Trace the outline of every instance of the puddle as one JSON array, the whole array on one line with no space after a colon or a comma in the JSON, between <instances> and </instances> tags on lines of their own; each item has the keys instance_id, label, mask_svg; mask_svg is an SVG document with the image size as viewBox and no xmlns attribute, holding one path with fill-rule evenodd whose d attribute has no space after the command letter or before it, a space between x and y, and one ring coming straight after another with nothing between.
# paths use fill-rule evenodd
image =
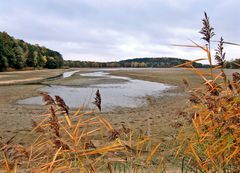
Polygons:
<instances>
[{"instance_id":1,"label":"puddle","mask_svg":"<svg viewBox=\"0 0 240 173\"><path fill-rule=\"evenodd\" d=\"M87 87L71 87L67 86L53 85L50 87L45 87L40 89L41 92L48 92L51 96L57 95L61 96L65 101L68 106L72 108L77 108L81 105L86 105L86 107L91 108L94 106L91 103L94 99L96 91L99 89L102 99L102 105L103 111L108 111L116 107L136 107L144 105L145 101L144 97L147 95L157 96L161 94L164 90L169 89L173 87L165 84L140 80L137 80L126 77L117 76L109 75L109 73L101 71L96 71L98 72L93 72L89 73L81 74L80 75L88 77L115 78L113 79L124 79L125 82L113 84L104 84L90 85ZM37 105L42 103L41 97L32 97L22 100L18 101L19 104L32 104ZM72 74L69 72L64 72L68 74L63 74L63 76L68 77L75 73L78 71L72 71Z\"/></svg>"},{"instance_id":2,"label":"puddle","mask_svg":"<svg viewBox=\"0 0 240 173\"><path fill-rule=\"evenodd\" d=\"M63 74L63 78L66 78L71 76L75 73L81 71L79 70L75 70L73 71L64 72Z\"/></svg>"}]
</instances>

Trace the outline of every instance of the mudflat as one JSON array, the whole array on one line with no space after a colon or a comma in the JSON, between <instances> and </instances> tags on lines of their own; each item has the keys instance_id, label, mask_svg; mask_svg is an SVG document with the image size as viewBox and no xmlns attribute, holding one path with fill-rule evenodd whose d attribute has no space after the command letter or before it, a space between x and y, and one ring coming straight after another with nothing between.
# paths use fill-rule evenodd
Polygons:
<instances>
[{"instance_id":1,"label":"mudflat","mask_svg":"<svg viewBox=\"0 0 240 173\"><path fill-rule=\"evenodd\" d=\"M4 72L1 72L0 75L0 85L4 85L19 84L31 83L35 83L43 80L44 79L55 77L56 77L65 71L67 71L64 69L46 69L42 70L38 70L24 71Z\"/></svg>"},{"instance_id":2,"label":"mudflat","mask_svg":"<svg viewBox=\"0 0 240 173\"><path fill-rule=\"evenodd\" d=\"M0 137L7 140L15 135L14 142L17 142L21 144L25 144L32 140L32 135L30 134L31 128L31 119L35 115L40 113L44 111L44 108L40 106L26 106L16 104L17 100L23 99L29 97L38 95L37 90L44 86L38 83L45 79L55 77L60 75L67 70L61 69L53 70L43 70L25 71L3 72L0 73L0 119L1 117L0 126ZM32 83L32 86L27 84Z\"/></svg>"},{"instance_id":3,"label":"mudflat","mask_svg":"<svg viewBox=\"0 0 240 173\"><path fill-rule=\"evenodd\" d=\"M164 83L177 86L173 89L167 90L158 97L146 96L147 105L136 108L129 108L119 107L109 112L102 113L112 123L115 128L119 128L123 124L127 126L137 133L146 133L156 139L168 142L170 143L176 133L182 125L188 123L186 117L191 116L184 110L189 106L188 97L188 92L184 89L183 80L184 79L188 81L191 87L196 87L204 81L199 76L190 71L182 69L169 69L165 68L163 69L119 69L108 71L111 75L131 77L130 78L150 81ZM4 83L4 85L0 85L0 115L1 119L0 124L0 136L4 139L9 139L15 135L14 141L23 145L29 143L32 139L31 128L31 118L37 115L47 111L47 107L38 105L23 105L17 104L17 101L26 98L39 95L38 89L51 84L57 85L78 86L87 86L92 84L103 83L107 84L110 83L125 82L117 79L104 79L96 77L89 77L81 76L78 74L101 70L103 69L80 69L80 71L70 77L62 79L55 79L50 81L45 79L60 75L66 70L50 70L19 72L9 72L0 74L0 82ZM230 75L237 70L226 70L227 75ZM14 80L24 80L24 84L23 82L7 83ZM40 79L34 80L37 78L42 78Z\"/></svg>"}]
</instances>

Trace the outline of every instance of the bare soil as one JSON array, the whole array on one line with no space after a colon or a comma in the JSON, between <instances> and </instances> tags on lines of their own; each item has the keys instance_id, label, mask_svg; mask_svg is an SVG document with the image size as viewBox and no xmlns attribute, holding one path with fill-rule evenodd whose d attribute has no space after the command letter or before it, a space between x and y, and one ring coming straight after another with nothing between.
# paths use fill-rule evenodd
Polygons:
<instances>
[{"instance_id":1,"label":"bare soil","mask_svg":"<svg viewBox=\"0 0 240 173\"><path fill-rule=\"evenodd\" d=\"M186 79L193 88L203 82L199 77L192 72L181 69L146 69L128 70L118 70L110 71L111 74L115 75L131 77L131 78L170 84L177 86L175 89L169 90L157 98L150 96L146 97L147 106L132 109L126 108L118 108L103 115L118 129L123 123L137 133L146 133L157 140L166 141L171 145L171 140L175 138L176 132L187 122L188 117L192 115L190 113L186 113L185 108L189 106L188 95L183 86L182 80ZM16 80L27 80L31 82L31 79L41 78L38 82L44 81L47 78L56 76L62 73L65 70L41 70L39 71L12 72L0 73L0 84L4 82L4 85L0 86L0 137L6 140L14 136L15 136L14 141L24 145L28 143L33 139L31 132L31 118L48 110L45 106L23 105L16 104L17 100L23 99L29 97L38 95L38 89L44 86L39 84L26 85ZM116 80L108 81L101 81L102 79L81 77L80 75L74 75L69 78L56 80L42 83L50 84L69 85L87 85L100 82L113 83L120 82ZM80 73L92 71L97 69L80 69ZM227 74L231 74L234 70L227 70ZM9 83L15 79L15 83ZM12 85L6 85L8 83Z\"/></svg>"}]
</instances>

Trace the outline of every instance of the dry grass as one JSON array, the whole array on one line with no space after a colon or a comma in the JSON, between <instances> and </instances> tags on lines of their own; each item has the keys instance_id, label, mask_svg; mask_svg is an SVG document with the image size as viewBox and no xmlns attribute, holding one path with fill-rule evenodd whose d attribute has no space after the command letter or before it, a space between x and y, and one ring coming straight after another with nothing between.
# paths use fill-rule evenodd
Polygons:
<instances>
[{"instance_id":1,"label":"dry grass","mask_svg":"<svg viewBox=\"0 0 240 173\"><path fill-rule=\"evenodd\" d=\"M123 125L119 130L113 127L101 112L101 96L99 90L96 94L96 97L93 103L97 106L94 111L87 112L80 108L75 112L71 114L68 107L63 100L59 96L51 97L46 93L42 93L45 102L49 109L47 113L36 117L32 122L33 126L33 133L39 134L35 141L26 148L18 144L13 144L13 138L1 143L0 147L3 152L3 157L1 161L1 166L8 172L48 172L165 172L165 161L170 158L174 150L176 157L181 165L182 172L239 172L240 168L240 118L239 120L240 112L240 74L236 72L232 74L232 80L222 67L225 60L225 54L223 51L223 45L230 42L225 42L221 39L217 48L215 58L219 66L201 70L192 67L192 62L203 60L207 59L211 65L213 60L211 50L211 38L215 35L211 26L207 14L203 20L203 26L201 33L207 44L202 46L192 41L193 45L188 45L188 47L195 48L199 48L206 53L206 57L178 66L183 67L190 71L195 73L193 79L197 75L203 80L195 82L201 86L189 85L188 79L184 79L184 83L190 92L190 100L193 104L190 108L190 112L195 112L192 117L184 117L191 121L191 126L183 126L176 136L175 144L170 145L165 140L160 143L153 143L151 138L146 131L137 134ZM178 80L169 80L169 83L178 84L182 78L181 73ZM169 151L158 152L164 145L165 149L167 143ZM159 78L160 83L166 80L166 75ZM146 78L145 74L140 72L140 78ZM179 128L183 124L177 125L173 128ZM137 74L127 74L130 76ZM154 76L150 76L150 81Z\"/></svg>"},{"instance_id":2,"label":"dry grass","mask_svg":"<svg viewBox=\"0 0 240 173\"><path fill-rule=\"evenodd\" d=\"M182 171L187 170L205 172L239 172L240 168L240 123L240 74L236 72L232 74L233 78L229 80L222 67L225 60L225 54L223 51L223 46L224 42L222 37L216 50L215 60L217 61L218 66L210 68L209 72L204 72L194 68L190 61L188 70L193 71L201 77L204 83L203 85L190 91L191 95L190 99L193 104L193 108L195 111L194 117L192 119L192 130L181 130L178 136L179 141L179 145L177 148L177 156L182 155ZM201 31L203 35L203 39L207 42L207 46L201 46L193 41L194 47L199 48L206 52L207 58L211 65L213 58L210 49L211 38L214 34L213 29L210 25L209 20L205 12L205 17L203 21L204 26ZM213 72L217 69L220 69L217 74ZM180 67L186 65L186 64L178 66Z\"/></svg>"},{"instance_id":3,"label":"dry grass","mask_svg":"<svg viewBox=\"0 0 240 173\"><path fill-rule=\"evenodd\" d=\"M110 123L99 113L93 111L89 112L78 110L72 115L69 114L69 108L59 96L52 97L45 93L42 93L44 101L49 107L49 113L37 117L32 121L33 127L33 131L40 134L29 147L24 147L20 145L16 145L12 144L11 140L1 144L1 149L5 155L1 163L7 172L16 172L22 170L36 172L116 172L127 171L137 172L146 170L153 170L162 169L162 160L155 156L158 151L160 144L153 146L150 142L150 137L143 135L138 136L138 138L134 140L132 136L132 131L124 126L120 129L114 129ZM101 106L99 101L101 98L99 91L96 94L95 103L98 110Z\"/></svg>"}]
</instances>

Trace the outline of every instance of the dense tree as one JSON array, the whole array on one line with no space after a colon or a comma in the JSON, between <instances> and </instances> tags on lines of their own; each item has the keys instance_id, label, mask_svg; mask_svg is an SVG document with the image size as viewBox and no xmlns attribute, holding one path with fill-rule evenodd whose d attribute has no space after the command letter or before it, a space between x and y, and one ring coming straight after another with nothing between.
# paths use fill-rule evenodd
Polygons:
<instances>
[{"instance_id":1,"label":"dense tree","mask_svg":"<svg viewBox=\"0 0 240 173\"><path fill-rule=\"evenodd\" d=\"M224 63L224 67L227 68L236 69L240 68L240 59L234 59L236 60L227 61Z\"/></svg>"},{"instance_id":2,"label":"dense tree","mask_svg":"<svg viewBox=\"0 0 240 173\"><path fill-rule=\"evenodd\" d=\"M50 69L59 68L63 65L62 61L55 57L47 57L46 67Z\"/></svg>"},{"instance_id":3,"label":"dense tree","mask_svg":"<svg viewBox=\"0 0 240 173\"><path fill-rule=\"evenodd\" d=\"M64 61L62 56L59 52L51 50L45 47L42 47L38 45L32 45L21 40L16 39L10 36L5 32L0 32L0 71L4 71L10 68L21 69L25 67L40 68L51 68L49 69L57 68L61 68L63 65L69 67L79 67L102 68L127 67L142 68L146 67L155 68L167 68L182 64L188 61L183 59L166 57L156 58L141 58L129 59L121 61L115 62L104 62L82 61L70 61L72 60ZM224 65L225 68L240 68L240 59L230 61L226 61ZM204 64L194 62L193 66L197 68L208 68L210 65L202 65Z\"/></svg>"},{"instance_id":4,"label":"dense tree","mask_svg":"<svg viewBox=\"0 0 240 173\"><path fill-rule=\"evenodd\" d=\"M20 69L24 67L25 66L25 62L23 49L19 46L17 44L17 46L13 48L16 59L17 62L14 67L17 69Z\"/></svg>"},{"instance_id":5,"label":"dense tree","mask_svg":"<svg viewBox=\"0 0 240 173\"><path fill-rule=\"evenodd\" d=\"M129 59L117 62L101 62L81 61L73 61L69 60L64 62L64 66L73 67L92 67L109 68L124 67L143 68L147 67L154 68L167 68L182 64L188 61L188 60L181 59L175 58L169 58L164 57L160 58L143 58ZM195 63L194 61L193 66L200 68L206 67L210 67L208 65L204 65L199 63Z\"/></svg>"},{"instance_id":6,"label":"dense tree","mask_svg":"<svg viewBox=\"0 0 240 173\"><path fill-rule=\"evenodd\" d=\"M7 58L0 53L0 71L5 71L8 67L8 65Z\"/></svg>"},{"instance_id":7,"label":"dense tree","mask_svg":"<svg viewBox=\"0 0 240 173\"><path fill-rule=\"evenodd\" d=\"M4 46L3 42L2 35L0 35L0 71L5 71L8 67L8 63L7 58L4 54Z\"/></svg>"},{"instance_id":8,"label":"dense tree","mask_svg":"<svg viewBox=\"0 0 240 173\"><path fill-rule=\"evenodd\" d=\"M54 68L58 68L62 67L63 63L63 59L61 54L57 52L38 45L32 45L21 40L16 39L10 36L5 32L0 32L0 71L4 71L8 69L10 66L10 68L21 69L25 67L35 67L33 68L39 67ZM46 62L49 60L51 62Z\"/></svg>"},{"instance_id":9,"label":"dense tree","mask_svg":"<svg viewBox=\"0 0 240 173\"><path fill-rule=\"evenodd\" d=\"M34 47L30 45L28 45L28 50L27 59L26 63L28 67L36 67L37 63L37 60L35 56L34 55Z\"/></svg>"},{"instance_id":10,"label":"dense tree","mask_svg":"<svg viewBox=\"0 0 240 173\"><path fill-rule=\"evenodd\" d=\"M13 38L9 36L6 32L4 32L1 34L2 44L3 48L2 52L3 56L7 58L9 67L15 68L13 67L15 66L17 61L15 55L13 51L13 49L15 42Z\"/></svg>"}]
</instances>

